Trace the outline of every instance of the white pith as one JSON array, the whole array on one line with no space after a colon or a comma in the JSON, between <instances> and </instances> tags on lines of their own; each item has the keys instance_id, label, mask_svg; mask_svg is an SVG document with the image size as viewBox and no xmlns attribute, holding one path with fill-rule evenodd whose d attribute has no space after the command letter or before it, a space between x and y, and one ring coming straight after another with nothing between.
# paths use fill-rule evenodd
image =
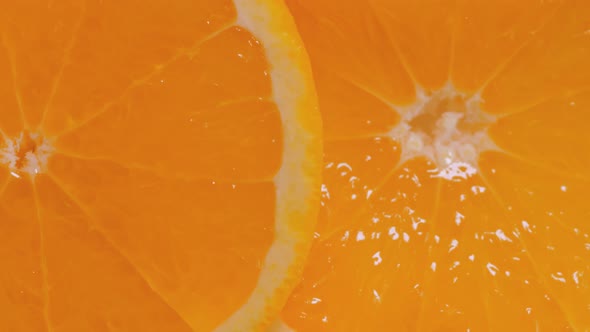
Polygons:
<instances>
[{"instance_id":1,"label":"white pith","mask_svg":"<svg viewBox=\"0 0 590 332\"><path fill-rule=\"evenodd\" d=\"M468 177L477 171L478 158L481 152L489 150L499 150L488 134L487 128L496 121L496 117L481 110L482 99L479 94L468 96L455 90L451 84L447 84L441 89L428 93L421 89L417 89L416 101L410 105L396 108L401 117L401 122L389 132L390 137L399 142L401 146L401 154L400 163L416 157L425 157L432 161L437 167L439 176L447 178L460 177ZM450 107L436 114L436 119L431 129L427 131L412 124L415 119L437 107L442 102L460 97L461 103L457 109ZM462 130L460 125L481 127L476 130Z\"/></svg>"},{"instance_id":2,"label":"white pith","mask_svg":"<svg viewBox=\"0 0 590 332\"><path fill-rule=\"evenodd\" d=\"M44 172L46 168L48 160L53 150L48 140L37 133L33 133L21 132L18 136L10 138L5 136L2 144L0 148L0 163L6 165L13 177L19 177L23 174L28 174L32 176ZM25 142L29 139L36 143L34 150L26 150Z\"/></svg>"},{"instance_id":3,"label":"white pith","mask_svg":"<svg viewBox=\"0 0 590 332\"><path fill-rule=\"evenodd\" d=\"M315 98L308 98L316 92L308 85L312 80L311 72L302 71L296 64L309 67L305 51L299 44L298 37L283 29L291 27L295 30L295 25L287 9L282 4L267 0L233 0L238 13L237 24L251 32L263 44L270 68L269 73L272 80L273 97L281 115L284 145L282 165L274 179L276 190L275 238L262 264L262 269L255 287L244 305L214 331L220 332L231 331L250 331L259 330L260 322L256 318L259 313L266 311L279 293L284 301L299 278L293 268L300 256L298 252L311 243L311 235L317 216L316 206L309 204L308 199L319 184L319 167L315 163L303 162L305 155L321 154L320 138L309 126L313 121L303 119L317 117L318 126L320 121ZM268 316L268 324L274 317ZM284 278L291 275L288 281Z\"/></svg>"}]
</instances>

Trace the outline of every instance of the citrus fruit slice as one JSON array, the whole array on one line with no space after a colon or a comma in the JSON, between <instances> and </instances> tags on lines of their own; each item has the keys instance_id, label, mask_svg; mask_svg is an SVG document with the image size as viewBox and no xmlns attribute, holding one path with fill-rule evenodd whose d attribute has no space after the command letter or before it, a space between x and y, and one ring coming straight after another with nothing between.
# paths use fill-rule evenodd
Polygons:
<instances>
[{"instance_id":1,"label":"citrus fruit slice","mask_svg":"<svg viewBox=\"0 0 590 332\"><path fill-rule=\"evenodd\" d=\"M311 58L325 129L325 157L322 205L316 239L304 275L282 314L284 324L298 331L590 331L590 206L587 201L590 178L590 134L590 4L585 1L412 1L382 0L364 1L288 0L289 5Z\"/></svg>"},{"instance_id":2,"label":"citrus fruit slice","mask_svg":"<svg viewBox=\"0 0 590 332\"><path fill-rule=\"evenodd\" d=\"M2 331L245 331L261 329L280 310L296 280L313 233L319 196L321 165L320 123L309 64L289 12L283 3L263 0L165 1L44 1L29 0L4 3L0 17L0 133L0 302Z\"/></svg>"}]
</instances>

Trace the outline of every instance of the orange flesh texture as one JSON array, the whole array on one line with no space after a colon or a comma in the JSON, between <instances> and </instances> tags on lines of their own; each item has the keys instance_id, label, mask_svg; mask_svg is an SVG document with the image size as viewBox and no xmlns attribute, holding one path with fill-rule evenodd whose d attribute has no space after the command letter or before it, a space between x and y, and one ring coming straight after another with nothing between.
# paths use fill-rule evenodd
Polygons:
<instances>
[{"instance_id":1,"label":"orange flesh texture","mask_svg":"<svg viewBox=\"0 0 590 332\"><path fill-rule=\"evenodd\" d=\"M262 45L246 30L236 25L236 11L231 1L54 1L44 2L30 0L5 3L1 14L0 77L0 128L5 138L17 137L21 132L42 134L54 147L45 170L33 177L18 172L11 175L6 165L0 166L0 258L1 263L0 331L203 331L213 329L244 304L256 283L262 263L274 236L275 190L273 179L281 162L282 142L280 116L271 98L271 82Z\"/></svg>"},{"instance_id":2,"label":"orange flesh texture","mask_svg":"<svg viewBox=\"0 0 590 332\"><path fill-rule=\"evenodd\" d=\"M283 313L284 322L299 331L534 331L590 330L590 207L586 200L590 178L590 136L587 129L590 118L590 14L590 3L583 1L367 1L287 0L311 56L324 121L326 144L322 206L316 240L303 277ZM499 149L480 153L476 175L448 179L435 176L441 172L436 163L421 157L400 163L402 147L387 134L400 121L404 107L414 102L419 87L428 92L438 90L450 82L455 89L470 96L480 92L483 111L498 116L487 132Z\"/></svg>"}]
</instances>

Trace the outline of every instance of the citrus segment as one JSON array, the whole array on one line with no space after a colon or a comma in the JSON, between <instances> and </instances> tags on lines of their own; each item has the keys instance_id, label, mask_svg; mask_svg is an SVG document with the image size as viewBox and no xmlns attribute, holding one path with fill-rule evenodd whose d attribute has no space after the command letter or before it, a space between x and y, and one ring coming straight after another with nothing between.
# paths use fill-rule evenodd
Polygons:
<instances>
[{"instance_id":1,"label":"citrus segment","mask_svg":"<svg viewBox=\"0 0 590 332\"><path fill-rule=\"evenodd\" d=\"M287 313L300 313L298 318L289 315L286 322L303 331L322 330L326 328L337 330L360 329L377 329L381 326L404 326L407 314L418 310L410 299L418 299L418 292L412 288L415 284L414 275L422 272L426 265L427 253L424 237L429 226L426 222L434 212L438 180L430 177L428 171L433 167L423 159L419 159L387 175L382 174L380 190L371 194L362 208L340 215L338 220L328 215L320 220L320 230L306 269L305 280L294 293L287 309ZM324 199L325 209L332 207L332 201ZM403 294L403 296L392 296L388 294ZM417 171L410 173L410 166ZM402 325L390 325L397 321ZM405 261L403 257L413 257ZM358 198L362 202L364 195ZM356 310L356 316L350 316ZM322 224L327 226L324 231Z\"/></svg>"},{"instance_id":2,"label":"citrus segment","mask_svg":"<svg viewBox=\"0 0 590 332\"><path fill-rule=\"evenodd\" d=\"M14 74L13 72L14 68L11 62L10 54L9 54L3 38L2 37L0 45L0 71L6 74L8 79L3 79L0 84L0 106L3 111L0 114L0 128L4 134L12 136L17 135L22 126L24 114L21 111L21 106L17 97L14 93L14 79L13 81Z\"/></svg>"},{"instance_id":3,"label":"citrus segment","mask_svg":"<svg viewBox=\"0 0 590 332\"><path fill-rule=\"evenodd\" d=\"M364 136L373 136L375 132L387 132L390 127L399 121L399 115L390 111L390 103L382 97L375 98L379 95L356 82L352 81L320 68L314 71L318 93L324 96L319 102L324 120L324 126L325 136L334 139L360 138ZM365 112L365 108L370 108L372 112Z\"/></svg>"},{"instance_id":4,"label":"citrus segment","mask_svg":"<svg viewBox=\"0 0 590 332\"><path fill-rule=\"evenodd\" d=\"M39 197L39 217L42 224L44 253L47 268L46 277L49 287L45 304L47 312L48 323L57 331L90 331L115 329L157 331L164 329L175 331L191 331L189 325L155 292L130 260L101 233L102 228L88 215L47 175L41 175L34 180ZM123 312L117 308L120 304L127 309ZM82 297L92 301L79 301ZM149 320L145 320L145 315L149 315Z\"/></svg>"},{"instance_id":5,"label":"citrus segment","mask_svg":"<svg viewBox=\"0 0 590 332\"><path fill-rule=\"evenodd\" d=\"M551 99L516 113L500 118L495 125L491 126L489 133L503 150L521 157L525 161L559 174L589 180L587 167L590 163L590 157L584 153L580 153L582 148L590 147L590 137L587 133L587 117L586 110L590 108L590 91L585 91L574 94L567 94L563 96ZM553 157L547 159L548 154ZM530 121L533 116L535 121Z\"/></svg>"},{"instance_id":6,"label":"citrus segment","mask_svg":"<svg viewBox=\"0 0 590 332\"><path fill-rule=\"evenodd\" d=\"M587 276L589 272L588 261L590 260L589 229L586 221L590 211L585 203L577 198L584 196L588 182L559 176L504 156L495 154L484 156L481 161L487 178L494 185L489 188L496 191L507 212L507 218L503 221L515 232L514 236L528 256L535 270L538 279L546 289L546 293L560 305L571 326L577 330L583 330L590 326L588 301L590 297ZM516 181L518 187L513 186Z\"/></svg>"},{"instance_id":7,"label":"citrus segment","mask_svg":"<svg viewBox=\"0 0 590 332\"><path fill-rule=\"evenodd\" d=\"M376 165L393 163L400 157L396 144L387 138L368 138L361 140L332 141L326 144L326 152L324 157L327 162L324 169L324 184L321 189L325 208L321 210L327 222L332 221L339 224L353 213L360 213L372 195L366 189L376 187L389 172L387 168L382 168ZM319 227L331 228L337 224L320 223Z\"/></svg>"},{"instance_id":8,"label":"citrus segment","mask_svg":"<svg viewBox=\"0 0 590 332\"><path fill-rule=\"evenodd\" d=\"M7 51L11 68L10 75L5 77L11 77L14 85L13 95L17 98L19 107L23 113L21 119L25 121L25 128L30 129L37 128L47 107L47 102L55 91L56 85L63 68L68 62L68 53L73 44L74 38L84 11L85 1L59 1L47 3L40 5L39 1L28 0L5 6L0 17L3 41Z\"/></svg>"},{"instance_id":9,"label":"citrus segment","mask_svg":"<svg viewBox=\"0 0 590 332\"><path fill-rule=\"evenodd\" d=\"M1 15L0 73L9 79L0 84L0 134L0 214L3 266L1 277L0 307L10 319L0 320L0 330L15 331L210 331L263 330L280 310L297 280L313 236L319 198L321 159L320 122L309 63L287 8L278 1L175 1L169 4L157 1L120 3L99 0L48 2L30 1L8 5Z\"/></svg>"},{"instance_id":10,"label":"citrus segment","mask_svg":"<svg viewBox=\"0 0 590 332\"><path fill-rule=\"evenodd\" d=\"M415 84L419 82L420 86L429 89L440 88L446 83L452 54L448 50L452 41L454 26L456 19L456 3L452 1L427 1L397 2L380 0L369 2L367 9L370 13L364 23L371 29L381 30L385 32L386 39L382 41L391 48L383 53L384 57L400 58L404 64L407 72L414 80Z\"/></svg>"},{"instance_id":11,"label":"citrus segment","mask_svg":"<svg viewBox=\"0 0 590 332\"><path fill-rule=\"evenodd\" d=\"M495 113L508 113L552 97L573 92L590 85L590 78L587 74L590 69L590 65L587 60L590 56L590 26L588 22L589 11L587 2L581 1L565 1L540 30L531 32L532 36L530 41L514 55L495 79L491 81L482 96L486 100L485 107L488 112Z\"/></svg>"},{"instance_id":12,"label":"citrus segment","mask_svg":"<svg viewBox=\"0 0 590 332\"><path fill-rule=\"evenodd\" d=\"M537 326L555 330L562 330L568 326L557 302L548 295L525 251L521 247L512 224L504 222L506 218L506 207L500 204L483 178L476 176L460 181L443 181L439 191L440 200L434 222L430 264L425 270L425 276L420 284L423 291L419 319L419 328L423 330L435 330L441 326L453 330L473 329L490 330L512 329L516 326L524 330L534 330Z\"/></svg>"},{"instance_id":13,"label":"citrus segment","mask_svg":"<svg viewBox=\"0 0 590 332\"><path fill-rule=\"evenodd\" d=\"M41 266L40 239L39 226L37 221L33 191L31 184L27 182L17 182L10 180L8 172L3 168L2 175L0 214L1 219L0 228L0 239L3 243L0 247L0 257L4 267L0 275L3 291L0 297L0 307L12 310L12 314L5 317L2 321L2 327L8 330L19 331L43 331L46 325L43 290L45 281Z\"/></svg>"},{"instance_id":14,"label":"citrus segment","mask_svg":"<svg viewBox=\"0 0 590 332\"><path fill-rule=\"evenodd\" d=\"M201 1L193 3L178 1L169 4L156 1L144 2L140 4L131 2L123 5L109 2L87 1L79 13L78 24L68 37L73 43L67 50L61 70L55 83L58 87L48 101L46 118L48 135L54 134L67 127L70 121L77 122L95 114L126 92L127 88L139 83L153 72L190 48L196 47L203 41L214 35L226 26L235 24L236 15L235 8L230 0L215 1ZM29 62L18 67L30 68ZM24 25L31 22L18 21ZM104 50L101 52L92 52L92 50ZM15 46L17 53L19 48Z\"/></svg>"},{"instance_id":15,"label":"citrus segment","mask_svg":"<svg viewBox=\"0 0 590 332\"><path fill-rule=\"evenodd\" d=\"M107 238L142 274L154 289L196 329L210 330L220 321L243 304L239 300L246 297L254 286L261 266L251 262L257 262L270 247L273 235L274 215L274 196L272 183L242 185L228 183L196 182L185 180L167 180L139 170L129 169L107 162L74 159L55 154L49 165L49 173L68 195L72 196L88 216L90 225ZM217 282L226 288L222 291L211 286ZM173 227L161 220L176 220ZM236 269L240 270L239 276L230 272ZM207 307L219 308L214 311L207 310Z\"/></svg>"},{"instance_id":16,"label":"citrus segment","mask_svg":"<svg viewBox=\"0 0 590 332\"><path fill-rule=\"evenodd\" d=\"M314 2L310 1L302 2L292 1L288 3L294 16L299 17L305 16L308 20L305 24L298 27L315 68L332 72L363 87L371 88L374 93L386 100L402 103L411 101L414 93L414 87L411 76L404 70L404 65L395 54L395 46L389 42L388 33L375 23L374 14L368 6L361 7L353 2L340 3L337 10L332 10L334 4L324 1ZM377 55L370 46L373 41L387 41L381 44L382 49ZM368 29L356 29L355 26L364 26Z\"/></svg>"},{"instance_id":17,"label":"citrus segment","mask_svg":"<svg viewBox=\"0 0 590 332\"><path fill-rule=\"evenodd\" d=\"M517 1L502 0L493 2L460 0L457 6L455 24L453 35L451 77L454 85L463 91L473 93L479 91L502 71L522 49L535 41L539 32L549 21L554 19L557 9L562 5L563 1L537 1L533 0Z\"/></svg>"},{"instance_id":18,"label":"citrus segment","mask_svg":"<svg viewBox=\"0 0 590 332\"><path fill-rule=\"evenodd\" d=\"M578 1L511 2L423 1L413 5L403 1L356 1L348 2L293 0L288 2L310 53L327 130L321 213L315 241L304 275L285 308L278 329L301 331L411 331L586 330L590 328L590 283L586 278L590 257L587 222L590 209L583 199L588 182L590 162L584 153L590 145L584 124L588 122L587 70L589 45L586 35L590 6Z\"/></svg>"}]
</instances>

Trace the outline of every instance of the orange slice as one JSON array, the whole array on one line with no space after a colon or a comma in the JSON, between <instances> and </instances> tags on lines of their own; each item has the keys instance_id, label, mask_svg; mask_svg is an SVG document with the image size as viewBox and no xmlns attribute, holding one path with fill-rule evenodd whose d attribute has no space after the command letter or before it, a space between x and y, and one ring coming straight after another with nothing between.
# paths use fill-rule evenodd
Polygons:
<instances>
[{"instance_id":1,"label":"orange slice","mask_svg":"<svg viewBox=\"0 0 590 332\"><path fill-rule=\"evenodd\" d=\"M291 17L283 4L267 0L157 1L45 1L27 0L4 3L0 19L0 128L2 133L0 148L0 290L0 331L248 331L261 329L279 311L295 283L313 233L318 202L321 149L319 119L309 65Z\"/></svg>"},{"instance_id":2,"label":"orange slice","mask_svg":"<svg viewBox=\"0 0 590 332\"><path fill-rule=\"evenodd\" d=\"M590 178L590 6L587 1L492 1L376 0L368 1L288 0L312 61L325 128L325 157L322 208L314 246L303 277L282 314L285 325L300 331L590 331L590 206L587 201Z\"/></svg>"}]
</instances>

